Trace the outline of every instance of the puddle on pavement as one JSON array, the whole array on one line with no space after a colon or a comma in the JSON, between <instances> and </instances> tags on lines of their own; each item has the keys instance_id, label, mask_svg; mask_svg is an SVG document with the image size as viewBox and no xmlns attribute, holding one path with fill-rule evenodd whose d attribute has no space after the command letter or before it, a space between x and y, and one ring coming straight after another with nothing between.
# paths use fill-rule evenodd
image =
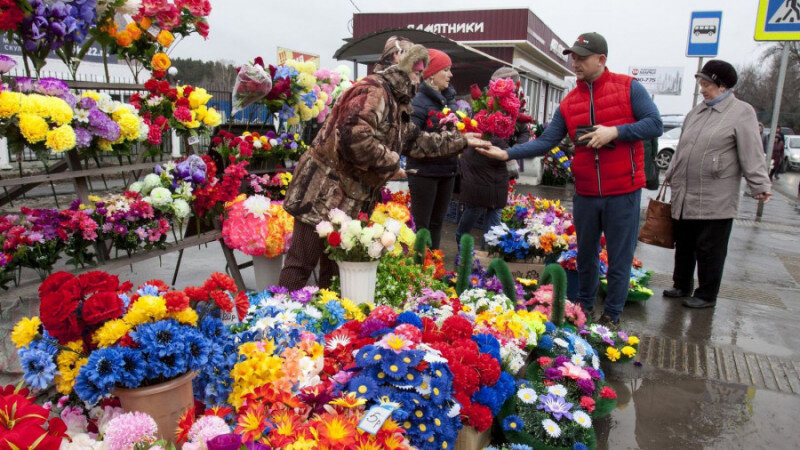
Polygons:
<instances>
[{"instance_id":1,"label":"puddle on pavement","mask_svg":"<svg viewBox=\"0 0 800 450\"><path fill-rule=\"evenodd\" d=\"M618 393L618 406L610 415L595 422L599 449L749 449L764 448L785 449L797 448L797 413L800 409L800 396L777 393L746 386L680 376L658 369L636 368L631 366L611 369L609 375L610 383Z\"/></svg>"}]
</instances>

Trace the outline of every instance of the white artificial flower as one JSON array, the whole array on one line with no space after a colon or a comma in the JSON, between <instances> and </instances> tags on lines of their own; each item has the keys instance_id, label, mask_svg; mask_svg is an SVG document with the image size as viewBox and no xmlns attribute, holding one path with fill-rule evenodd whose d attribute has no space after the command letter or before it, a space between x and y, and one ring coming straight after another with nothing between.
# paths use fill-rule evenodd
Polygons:
<instances>
[{"instance_id":1,"label":"white artificial flower","mask_svg":"<svg viewBox=\"0 0 800 450\"><path fill-rule=\"evenodd\" d=\"M571 358L571 362L575 365L580 367L584 367L585 363L583 359L580 355L576 354L573 354Z\"/></svg>"},{"instance_id":2,"label":"white artificial flower","mask_svg":"<svg viewBox=\"0 0 800 450\"><path fill-rule=\"evenodd\" d=\"M67 450L94 450L103 448L104 443L91 438L87 433L79 433L71 436L71 442L63 441L62 442L59 448Z\"/></svg>"},{"instance_id":3,"label":"white artificial flower","mask_svg":"<svg viewBox=\"0 0 800 450\"><path fill-rule=\"evenodd\" d=\"M133 183L129 186L128 191L140 193L142 191L143 187L143 183L139 181Z\"/></svg>"},{"instance_id":4,"label":"white artificial flower","mask_svg":"<svg viewBox=\"0 0 800 450\"><path fill-rule=\"evenodd\" d=\"M337 208L334 208L329 211L328 215L331 222L335 225L340 225L350 218L345 212Z\"/></svg>"},{"instance_id":5,"label":"white artificial flower","mask_svg":"<svg viewBox=\"0 0 800 450\"><path fill-rule=\"evenodd\" d=\"M178 219L183 219L189 216L191 209L189 205L185 200L181 199L176 199L173 203L173 207L175 215Z\"/></svg>"},{"instance_id":6,"label":"white artificial flower","mask_svg":"<svg viewBox=\"0 0 800 450\"><path fill-rule=\"evenodd\" d=\"M531 388L523 388L518 390L517 395L520 400L524 403L529 404L534 404L537 400L537 394L535 390Z\"/></svg>"},{"instance_id":7,"label":"white artificial flower","mask_svg":"<svg viewBox=\"0 0 800 450\"><path fill-rule=\"evenodd\" d=\"M567 341L561 338L557 338L553 340L554 344L564 348L568 348L569 345Z\"/></svg>"},{"instance_id":8,"label":"white artificial flower","mask_svg":"<svg viewBox=\"0 0 800 450\"><path fill-rule=\"evenodd\" d=\"M591 428L592 424L592 421L589 415L582 411L577 411L572 414L573 416L573 421L578 424L582 427L586 429Z\"/></svg>"},{"instance_id":9,"label":"white artificial flower","mask_svg":"<svg viewBox=\"0 0 800 450\"><path fill-rule=\"evenodd\" d=\"M375 238L374 230L370 227L366 227L361 229L359 233L359 241L363 246L368 247L371 245Z\"/></svg>"},{"instance_id":10,"label":"white artificial flower","mask_svg":"<svg viewBox=\"0 0 800 450\"><path fill-rule=\"evenodd\" d=\"M332 223L328 221L320 221L316 227L316 231L320 238L324 238L330 235L334 230Z\"/></svg>"},{"instance_id":11,"label":"white artificial flower","mask_svg":"<svg viewBox=\"0 0 800 450\"><path fill-rule=\"evenodd\" d=\"M356 241L353 235L349 234L343 234L341 237L341 243L340 245L343 250L348 251L355 247L356 243Z\"/></svg>"},{"instance_id":12,"label":"white artificial flower","mask_svg":"<svg viewBox=\"0 0 800 450\"><path fill-rule=\"evenodd\" d=\"M599 359L596 355L592 355L592 367L597 370L599 367Z\"/></svg>"},{"instance_id":13,"label":"white artificial flower","mask_svg":"<svg viewBox=\"0 0 800 450\"><path fill-rule=\"evenodd\" d=\"M140 118L139 119L139 127L137 140L140 141L145 141L147 138L149 134L149 129L150 129L146 122Z\"/></svg>"},{"instance_id":14,"label":"white artificial flower","mask_svg":"<svg viewBox=\"0 0 800 450\"><path fill-rule=\"evenodd\" d=\"M316 320L318 320L322 318L322 313L318 309L311 305L307 305L303 308L303 312L310 317Z\"/></svg>"},{"instance_id":15,"label":"white artificial flower","mask_svg":"<svg viewBox=\"0 0 800 450\"><path fill-rule=\"evenodd\" d=\"M384 225L385 230L396 235L399 235L401 229L403 224L396 220L391 218L387 218L383 225Z\"/></svg>"},{"instance_id":16,"label":"white artificial flower","mask_svg":"<svg viewBox=\"0 0 800 450\"><path fill-rule=\"evenodd\" d=\"M145 176L143 180L143 187L140 192L145 195L149 194L152 189L156 187L161 186L161 180L160 176L154 173L152 173Z\"/></svg>"},{"instance_id":17,"label":"white artificial flower","mask_svg":"<svg viewBox=\"0 0 800 450\"><path fill-rule=\"evenodd\" d=\"M379 259L382 255L384 250L384 246L379 242L372 242L368 248L368 254L371 258L375 259Z\"/></svg>"},{"instance_id":18,"label":"white artificial flower","mask_svg":"<svg viewBox=\"0 0 800 450\"><path fill-rule=\"evenodd\" d=\"M163 102L165 98L166 97L164 97L160 95L155 95L151 97L146 101L146 102L148 106L153 107L157 106Z\"/></svg>"},{"instance_id":19,"label":"white artificial flower","mask_svg":"<svg viewBox=\"0 0 800 450\"><path fill-rule=\"evenodd\" d=\"M563 385L559 384L554 384L556 385L548 386L547 391L548 389L548 393L561 397L565 397L568 393L566 388Z\"/></svg>"},{"instance_id":20,"label":"white artificial flower","mask_svg":"<svg viewBox=\"0 0 800 450\"><path fill-rule=\"evenodd\" d=\"M108 94L104 93L100 93L99 99L97 102L98 109L107 114L112 114L116 108L116 103Z\"/></svg>"},{"instance_id":21,"label":"white artificial flower","mask_svg":"<svg viewBox=\"0 0 800 450\"><path fill-rule=\"evenodd\" d=\"M153 206L160 207L166 206L172 204L172 193L168 189L161 187L156 187L150 191L149 201Z\"/></svg>"},{"instance_id":22,"label":"white artificial flower","mask_svg":"<svg viewBox=\"0 0 800 450\"><path fill-rule=\"evenodd\" d=\"M543 427L547 433L551 438L556 438L560 437L561 433L561 429L557 423L550 419L545 419L541 422Z\"/></svg>"},{"instance_id":23,"label":"white artificial flower","mask_svg":"<svg viewBox=\"0 0 800 450\"><path fill-rule=\"evenodd\" d=\"M392 249L396 242L396 235L389 232L385 232L380 235L380 241L383 246L387 249Z\"/></svg>"},{"instance_id":24,"label":"white artificial flower","mask_svg":"<svg viewBox=\"0 0 800 450\"><path fill-rule=\"evenodd\" d=\"M262 217L268 215L271 203L270 199L262 195L257 194L249 197L244 201L243 205L247 210L249 215L256 217Z\"/></svg>"},{"instance_id":25,"label":"white artificial flower","mask_svg":"<svg viewBox=\"0 0 800 450\"><path fill-rule=\"evenodd\" d=\"M89 110L85 110L80 108L76 108L74 111L74 119L78 121L79 122L87 123L89 120Z\"/></svg>"},{"instance_id":26,"label":"white artificial flower","mask_svg":"<svg viewBox=\"0 0 800 450\"><path fill-rule=\"evenodd\" d=\"M342 233L350 233L356 236L360 235L362 227L361 221L357 220L348 220L342 224Z\"/></svg>"},{"instance_id":27,"label":"white artificial flower","mask_svg":"<svg viewBox=\"0 0 800 450\"><path fill-rule=\"evenodd\" d=\"M385 231L385 227L381 224L377 223L374 223L369 227L372 228L376 236L378 236L382 235Z\"/></svg>"}]
</instances>

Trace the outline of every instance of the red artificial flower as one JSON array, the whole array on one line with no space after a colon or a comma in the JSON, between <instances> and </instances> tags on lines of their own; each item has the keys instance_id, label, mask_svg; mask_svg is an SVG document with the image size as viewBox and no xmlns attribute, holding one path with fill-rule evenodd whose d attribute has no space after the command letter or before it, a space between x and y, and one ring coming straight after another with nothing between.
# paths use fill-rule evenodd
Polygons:
<instances>
[{"instance_id":1,"label":"red artificial flower","mask_svg":"<svg viewBox=\"0 0 800 450\"><path fill-rule=\"evenodd\" d=\"M176 110L178 108L184 108L189 109L190 107L190 103L187 97L180 97L175 103Z\"/></svg>"},{"instance_id":2,"label":"red artificial flower","mask_svg":"<svg viewBox=\"0 0 800 450\"><path fill-rule=\"evenodd\" d=\"M2 0L0 3L0 31L4 32L18 29L25 15L21 8L18 6L16 1L12 0Z\"/></svg>"},{"instance_id":3,"label":"red artificial flower","mask_svg":"<svg viewBox=\"0 0 800 450\"><path fill-rule=\"evenodd\" d=\"M332 231L328 236L327 240L329 245L333 247L338 247L341 243L341 236L339 232L335 231Z\"/></svg>"},{"instance_id":4,"label":"red artificial flower","mask_svg":"<svg viewBox=\"0 0 800 450\"><path fill-rule=\"evenodd\" d=\"M161 80L165 79L167 72L163 70L154 70L152 73L152 77L157 79Z\"/></svg>"},{"instance_id":5,"label":"red artificial flower","mask_svg":"<svg viewBox=\"0 0 800 450\"><path fill-rule=\"evenodd\" d=\"M123 337L119 339L118 344L123 347L132 348L138 348L139 344L135 342L128 332Z\"/></svg>"},{"instance_id":6,"label":"red artificial flower","mask_svg":"<svg viewBox=\"0 0 800 450\"><path fill-rule=\"evenodd\" d=\"M119 318L123 314L125 309L124 304L116 292L108 291L105 291L96 293L83 302L81 314L84 321L89 325L96 325L108 320Z\"/></svg>"},{"instance_id":7,"label":"red artificial flower","mask_svg":"<svg viewBox=\"0 0 800 450\"><path fill-rule=\"evenodd\" d=\"M501 369L497 360L491 354L485 353L481 353L478 357L478 363L473 367L478 371L480 378L480 384L483 386L493 386L498 380L501 373Z\"/></svg>"},{"instance_id":8,"label":"red artificial flower","mask_svg":"<svg viewBox=\"0 0 800 450\"><path fill-rule=\"evenodd\" d=\"M187 98L188 98L191 93L195 90L195 88L191 86L185 86L183 90L183 96Z\"/></svg>"},{"instance_id":9,"label":"red artificial flower","mask_svg":"<svg viewBox=\"0 0 800 450\"><path fill-rule=\"evenodd\" d=\"M154 78L151 78L146 81L143 87L150 92L155 93L158 91L158 80Z\"/></svg>"},{"instance_id":10,"label":"red artificial flower","mask_svg":"<svg viewBox=\"0 0 800 450\"><path fill-rule=\"evenodd\" d=\"M63 285L67 282L75 279L75 276L67 272L60 271L52 274L46 278L38 288L38 293L40 297L42 297L50 293L59 291Z\"/></svg>"},{"instance_id":11,"label":"red artificial flower","mask_svg":"<svg viewBox=\"0 0 800 450\"><path fill-rule=\"evenodd\" d=\"M359 221L366 222L369 220L369 215L364 212L359 212L357 216L357 218Z\"/></svg>"},{"instance_id":12,"label":"red artificial flower","mask_svg":"<svg viewBox=\"0 0 800 450\"><path fill-rule=\"evenodd\" d=\"M529 115L525 114L519 114L517 117L517 123L525 124L533 122L533 118Z\"/></svg>"},{"instance_id":13,"label":"red artificial flower","mask_svg":"<svg viewBox=\"0 0 800 450\"><path fill-rule=\"evenodd\" d=\"M552 361L552 359L546 356L542 356L542 357L537 358L537 361L540 366L543 367L550 365Z\"/></svg>"},{"instance_id":14,"label":"red artificial flower","mask_svg":"<svg viewBox=\"0 0 800 450\"><path fill-rule=\"evenodd\" d=\"M491 411L488 407L477 403L473 403L468 406L463 408L461 412L462 416L466 417L467 421L476 431L481 432L486 431L491 426L493 419Z\"/></svg>"},{"instance_id":15,"label":"red artificial flower","mask_svg":"<svg viewBox=\"0 0 800 450\"><path fill-rule=\"evenodd\" d=\"M586 396L582 396L580 399L580 406L585 409L590 413L594 412L595 406L595 400L590 397Z\"/></svg>"},{"instance_id":16,"label":"red artificial flower","mask_svg":"<svg viewBox=\"0 0 800 450\"><path fill-rule=\"evenodd\" d=\"M205 39L207 39L209 34L209 27L208 23L204 20L200 20L196 22L195 23L195 28L200 35Z\"/></svg>"},{"instance_id":17,"label":"red artificial flower","mask_svg":"<svg viewBox=\"0 0 800 450\"><path fill-rule=\"evenodd\" d=\"M239 320L242 321L245 317L249 308L249 299L247 295L243 292L239 291L236 295L234 299L235 306Z\"/></svg>"},{"instance_id":18,"label":"red artificial flower","mask_svg":"<svg viewBox=\"0 0 800 450\"><path fill-rule=\"evenodd\" d=\"M178 312L184 310L190 306L190 301L189 296L185 293L181 291L169 291L165 293L164 292L163 296L166 302L166 307L168 312Z\"/></svg>"},{"instance_id":19,"label":"red artificial flower","mask_svg":"<svg viewBox=\"0 0 800 450\"><path fill-rule=\"evenodd\" d=\"M480 98L483 94L482 90L480 88L477 84L472 84L470 87L470 92L472 100L476 100Z\"/></svg>"},{"instance_id":20,"label":"red artificial flower","mask_svg":"<svg viewBox=\"0 0 800 450\"><path fill-rule=\"evenodd\" d=\"M190 430L196 419L195 416L195 407L191 406L182 414L179 420L175 434L175 439L176 443L181 444L185 443L188 439L188 435Z\"/></svg>"},{"instance_id":21,"label":"red artificial flower","mask_svg":"<svg viewBox=\"0 0 800 450\"><path fill-rule=\"evenodd\" d=\"M603 398L610 399L615 399L617 396L615 392L610 386L607 385L602 388L600 392L600 396Z\"/></svg>"},{"instance_id":22,"label":"red artificial flower","mask_svg":"<svg viewBox=\"0 0 800 450\"><path fill-rule=\"evenodd\" d=\"M116 291L119 287L119 277L115 275L111 275L105 272L99 271L91 271L77 277L81 287L83 296L87 296L96 292L105 291Z\"/></svg>"},{"instance_id":23,"label":"red artificial flower","mask_svg":"<svg viewBox=\"0 0 800 450\"><path fill-rule=\"evenodd\" d=\"M234 304L229 295L225 292L218 290L210 292L210 297L215 303L222 311L229 312L233 310Z\"/></svg>"},{"instance_id":24,"label":"red artificial flower","mask_svg":"<svg viewBox=\"0 0 800 450\"><path fill-rule=\"evenodd\" d=\"M464 317L458 315L454 315L447 318L443 323L441 329L446 331L448 339L452 341L459 339L469 339L473 333L473 325Z\"/></svg>"},{"instance_id":25,"label":"red artificial flower","mask_svg":"<svg viewBox=\"0 0 800 450\"><path fill-rule=\"evenodd\" d=\"M83 328L78 322L77 314L77 310L80 304L80 298L76 295L69 294L63 295L56 293L52 293L40 298L40 318L46 330L61 344L65 345L69 342L80 338Z\"/></svg>"},{"instance_id":26,"label":"red artificial flower","mask_svg":"<svg viewBox=\"0 0 800 450\"><path fill-rule=\"evenodd\" d=\"M254 64L257 65L261 66L263 69L265 66L264 62L262 58L262 57L259 56L254 59Z\"/></svg>"},{"instance_id":27,"label":"red artificial flower","mask_svg":"<svg viewBox=\"0 0 800 450\"><path fill-rule=\"evenodd\" d=\"M507 139L514 133L514 121L511 117L507 116L500 112L496 112L489 115L486 119L487 131L496 136L502 139Z\"/></svg>"},{"instance_id":28,"label":"red artificial flower","mask_svg":"<svg viewBox=\"0 0 800 450\"><path fill-rule=\"evenodd\" d=\"M516 88L515 84L513 80L509 78L503 78L490 81L489 85L488 94L490 96L500 98L511 96L517 97L513 94L515 94Z\"/></svg>"}]
</instances>

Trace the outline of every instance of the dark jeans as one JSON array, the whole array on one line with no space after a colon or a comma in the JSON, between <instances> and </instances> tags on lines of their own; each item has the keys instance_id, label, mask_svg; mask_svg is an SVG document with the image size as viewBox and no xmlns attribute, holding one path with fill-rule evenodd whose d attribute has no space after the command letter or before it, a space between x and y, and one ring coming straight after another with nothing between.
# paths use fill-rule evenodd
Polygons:
<instances>
[{"instance_id":1,"label":"dark jeans","mask_svg":"<svg viewBox=\"0 0 800 450\"><path fill-rule=\"evenodd\" d=\"M487 227L484 231L485 232L492 227L501 224L501 218L502 208L498 209L493 209L472 205L465 202L465 207L458 224L456 234L456 241L459 246L462 235L470 233L470 232L480 218L482 214L486 214L485 222Z\"/></svg>"},{"instance_id":2,"label":"dark jeans","mask_svg":"<svg viewBox=\"0 0 800 450\"><path fill-rule=\"evenodd\" d=\"M574 205L574 222L578 246L577 267L579 274L579 289L578 300L585 311L591 311L596 300L599 283L599 259L598 250L600 246L601 235L605 234L608 257L608 270L607 274L608 286L604 312L614 320L618 320L627 298L629 287L631 266L638 236L641 195L641 188L631 193L604 197L595 197L576 194L573 199Z\"/></svg>"},{"instance_id":3,"label":"dark jeans","mask_svg":"<svg viewBox=\"0 0 800 450\"><path fill-rule=\"evenodd\" d=\"M694 292L694 297L710 301L715 301L719 292L729 238L732 228L733 218L713 220L674 220L675 256L673 275L674 287L688 292L692 290L696 265L698 275L698 287Z\"/></svg>"},{"instance_id":4,"label":"dark jeans","mask_svg":"<svg viewBox=\"0 0 800 450\"><path fill-rule=\"evenodd\" d=\"M433 249L438 249L440 245L442 228L452 194L455 181L455 176L443 177L430 177L408 174L409 189L411 197L411 213L417 230L424 228L430 231Z\"/></svg>"},{"instance_id":5,"label":"dark jeans","mask_svg":"<svg viewBox=\"0 0 800 450\"><path fill-rule=\"evenodd\" d=\"M315 227L295 219L291 245L287 253L284 265L281 271L279 279L279 285L287 288L291 291L303 288L307 283L312 272L318 261L320 265L320 276L318 284L319 288L329 288L332 276L338 275L338 266L324 253L325 247L325 241L317 235Z\"/></svg>"}]
</instances>

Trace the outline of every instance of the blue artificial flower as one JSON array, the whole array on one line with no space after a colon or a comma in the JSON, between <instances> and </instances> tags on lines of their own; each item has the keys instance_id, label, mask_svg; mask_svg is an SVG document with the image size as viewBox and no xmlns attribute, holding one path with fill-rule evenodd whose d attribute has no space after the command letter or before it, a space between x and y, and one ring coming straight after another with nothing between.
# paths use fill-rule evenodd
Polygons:
<instances>
[{"instance_id":1,"label":"blue artificial flower","mask_svg":"<svg viewBox=\"0 0 800 450\"><path fill-rule=\"evenodd\" d=\"M295 116L295 112L293 108L287 104L283 104L281 110L278 111L279 118L282 120L286 120Z\"/></svg>"},{"instance_id":2,"label":"blue artificial flower","mask_svg":"<svg viewBox=\"0 0 800 450\"><path fill-rule=\"evenodd\" d=\"M508 431L513 431L518 432L524 430L524 423L520 417L516 415L509 415L503 420L502 424L503 430Z\"/></svg>"},{"instance_id":3,"label":"blue artificial flower","mask_svg":"<svg viewBox=\"0 0 800 450\"><path fill-rule=\"evenodd\" d=\"M362 374L351 379L348 383L348 390L355 393L358 396L369 400L374 399L378 391L378 387L375 381L370 377L364 374Z\"/></svg>"},{"instance_id":4,"label":"blue artificial flower","mask_svg":"<svg viewBox=\"0 0 800 450\"><path fill-rule=\"evenodd\" d=\"M98 349L91 353L85 366L80 369L81 373L86 372L91 382L100 389L107 392L111 390L116 383L120 381L120 371L118 370L123 364L122 354L117 346L102 349Z\"/></svg>"},{"instance_id":5,"label":"blue artificial flower","mask_svg":"<svg viewBox=\"0 0 800 450\"><path fill-rule=\"evenodd\" d=\"M190 327L185 332L183 340L187 357L187 365L190 370L200 370L208 363L210 351L211 349L209 340L197 329Z\"/></svg>"},{"instance_id":6,"label":"blue artificial flower","mask_svg":"<svg viewBox=\"0 0 800 450\"><path fill-rule=\"evenodd\" d=\"M580 442L574 443L573 450L588 450L588 447L584 444Z\"/></svg>"},{"instance_id":7,"label":"blue artificial flower","mask_svg":"<svg viewBox=\"0 0 800 450\"><path fill-rule=\"evenodd\" d=\"M207 316L206 315L200 323L198 328L202 331L205 336L213 340L222 338L228 334L226 329L221 320L218 318Z\"/></svg>"},{"instance_id":8,"label":"blue artificial flower","mask_svg":"<svg viewBox=\"0 0 800 450\"><path fill-rule=\"evenodd\" d=\"M548 351L552 350L554 344L553 343L553 339L549 336L545 334L540 337L537 343L537 346L543 350Z\"/></svg>"},{"instance_id":9,"label":"blue artificial flower","mask_svg":"<svg viewBox=\"0 0 800 450\"><path fill-rule=\"evenodd\" d=\"M36 389L45 389L54 380L57 368L51 355L44 351L32 347L23 348L18 351L21 366L24 372L24 378L27 384Z\"/></svg>"},{"instance_id":10,"label":"blue artificial flower","mask_svg":"<svg viewBox=\"0 0 800 450\"><path fill-rule=\"evenodd\" d=\"M122 347L117 347L122 361L121 368L119 375L119 381L122 386L129 388L134 388L139 387L144 379L147 372L147 364L139 351L130 348Z\"/></svg>"},{"instance_id":11,"label":"blue artificial flower","mask_svg":"<svg viewBox=\"0 0 800 450\"><path fill-rule=\"evenodd\" d=\"M157 378L162 376L170 379L187 371L188 356L185 351L184 339L187 333L192 327L179 325L173 318L152 323L146 323L139 326L136 331L131 333L131 337L140 345L142 350L147 356L149 373L147 378Z\"/></svg>"},{"instance_id":12,"label":"blue artificial flower","mask_svg":"<svg viewBox=\"0 0 800 450\"><path fill-rule=\"evenodd\" d=\"M545 332L548 333L553 333L557 328L552 322L548 321L544 323L545 327Z\"/></svg>"},{"instance_id":13,"label":"blue artificial flower","mask_svg":"<svg viewBox=\"0 0 800 450\"><path fill-rule=\"evenodd\" d=\"M494 357L498 362L501 362L500 349L500 344L498 340L493 336L489 334L478 334L471 337L471 339L478 345L480 353L488 353Z\"/></svg>"},{"instance_id":14,"label":"blue artificial flower","mask_svg":"<svg viewBox=\"0 0 800 450\"><path fill-rule=\"evenodd\" d=\"M396 323L397 325L404 324L410 324L415 326L421 330L423 329L423 324L421 320L418 315L411 311L404 311L397 316Z\"/></svg>"},{"instance_id":15,"label":"blue artificial flower","mask_svg":"<svg viewBox=\"0 0 800 450\"><path fill-rule=\"evenodd\" d=\"M278 67L274 75L274 79L280 79L294 77L300 74L294 67L284 65Z\"/></svg>"},{"instance_id":16,"label":"blue artificial flower","mask_svg":"<svg viewBox=\"0 0 800 450\"><path fill-rule=\"evenodd\" d=\"M90 405L97 403L100 398L110 391L107 389L102 389L93 383L89 378L89 371L84 368L81 368L75 382L74 389L79 398Z\"/></svg>"},{"instance_id":17,"label":"blue artificial flower","mask_svg":"<svg viewBox=\"0 0 800 450\"><path fill-rule=\"evenodd\" d=\"M396 379L403 379L408 371L410 365L404 361L401 356L391 351L388 352L385 352L385 354L381 361L380 366L383 371L390 377Z\"/></svg>"},{"instance_id":18,"label":"blue artificial flower","mask_svg":"<svg viewBox=\"0 0 800 450\"><path fill-rule=\"evenodd\" d=\"M124 293L122 293L118 294L118 296L123 303L125 309L127 309L130 303L130 299L128 295Z\"/></svg>"},{"instance_id":19,"label":"blue artificial flower","mask_svg":"<svg viewBox=\"0 0 800 450\"><path fill-rule=\"evenodd\" d=\"M533 448L527 445L523 444L511 444L510 446L510 450L533 450Z\"/></svg>"},{"instance_id":20,"label":"blue artificial flower","mask_svg":"<svg viewBox=\"0 0 800 450\"><path fill-rule=\"evenodd\" d=\"M159 296L160 294L158 288L152 285L148 284L143 284L137 291L138 296Z\"/></svg>"},{"instance_id":21,"label":"blue artificial flower","mask_svg":"<svg viewBox=\"0 0 800 450\"><path fill-rule=\"evenodd\" d=\"M382 349L373 345L368 345L363 347L359 350L355 359L358 367L365 368L376 366L381 362L383 358Z\"/></svg>"},{"instance_id":22,"label":"blue artificial flower","mask_svg":"<svg viewBox=\"0 0 800 450\"><path fill-rule=\"evenodd\" d=\"M315 92L312 91L307 93L303 94L300 95L300 99L308 108L312 108L317 100L317 96Z\"/></svg>"}]
</instances>

